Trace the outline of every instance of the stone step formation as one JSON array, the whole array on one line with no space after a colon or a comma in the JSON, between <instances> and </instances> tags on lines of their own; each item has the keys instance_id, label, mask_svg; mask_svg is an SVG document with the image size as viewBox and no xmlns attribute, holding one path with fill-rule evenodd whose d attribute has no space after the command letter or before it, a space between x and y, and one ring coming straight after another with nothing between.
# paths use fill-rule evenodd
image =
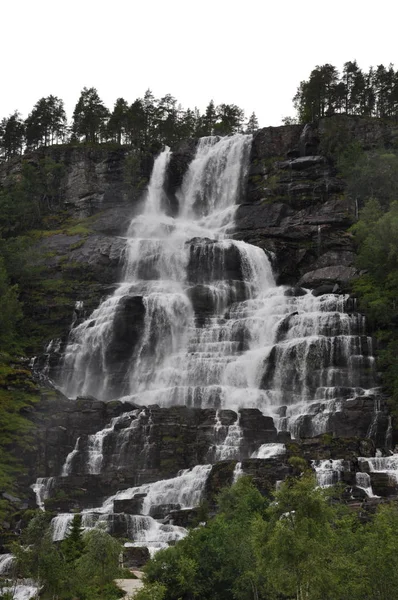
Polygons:
<instances>
[{"instance_id":1,"label":"stone step formation","mask_svg":"<svg viewBox=\"0 0 398 600\"><path fill-rule=\"evenodd\" d=\"M47 360L45 370L65 396L60 417L54 416L52 435L46 442L46 452L51 456L51 448L62 447L47 464L46 474L33 484L38 506L60 511L53 521L54 540L63 539L76 509L82 513L85 528L105 522L111 533L131 539L130 547L147 547L149 554L187 535L185 527L200 520L199 504L204 498L212 511L219 487L233 483L241 474L248 473L263 492L269 494L292 470L288 458L298 454L311 461L321 486L343 481L353 500L393 494L398 490L394 458L374 458L376 446L384 446L389 422L381 403L372 340L367 334L363 316L357 313L354 300L337 285L307 289L304 275L299 285L276 285L274 249L258 247L244 232L257 226L249 221L260 211L269 214L269 227L277 228L283 217L286 227L290 216L267 198L257 198L258 187L253 186L253 156L259 151L251 136L241 134L226 138L208 137L199 140L180 180L171 193L170 174L174 157L167 147L156 159L141 211L133 216L124 239L123 280L92 314L81 317L81 303L60 360ZM300 156L279 165L289 179L288 190L296 199L305 192L296 183L305 169L318 174L326 168L322 156ZM311 455L311 445L304 440L317 440L317 450Z\"/></svg>"}]
</instances>

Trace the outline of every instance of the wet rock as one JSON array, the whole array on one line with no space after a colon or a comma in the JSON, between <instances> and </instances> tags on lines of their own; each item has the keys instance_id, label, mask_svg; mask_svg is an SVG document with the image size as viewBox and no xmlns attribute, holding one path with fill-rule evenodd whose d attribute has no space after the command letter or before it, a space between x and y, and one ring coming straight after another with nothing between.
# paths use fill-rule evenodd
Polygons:
<instances>
[{"instance_id":1,"label":"wet rock","mask_svg":"<svg viewBox=\"0 0 398 600\"><path fill-rule=\"evenodd\" d=\"M170 523L174 525L186 528L194 526L197 526L200 517L202 512L200 508L194 508L190 509L184 509L171 511L169 514Z\"/></svg>"},{"instance_id":2,"label":"wet rock","mask_svg":"<svg viewBox=\"0 0 398 600\"><path fill-rule=\"evenodd\" d=\"M312 291L312 295L316 297L318 297L326 294L330 294L334 293L335 285L336 284L324 284L314 288Z\"/></svg>"},{"instance_id":3,"label":"wet rock","mask_svg":"<svg viewBox=\"0 0 398 600\"><path fill-rule=\"evenodd\" d=\"M324 164L326 163L325 157L319 155L311 156L307 155L288 161L277 163L278 168L282 169L303 170L312 167Z\"/></svg>"},{"instance_id":4,"label":"wet rock","mask_svg":"<svg viewBox=\"0 0 398 600\"><path fill-rule=\"evenodd\" d=\"M145 565L149 561L150 557L149 551L147 547L135 547L129 546L123 548L123 566L126 568L139 568Z\"/></svg>"},{"instance_id":5,"label":"wet rock","mask_svg":"<svg viewBox=\"0 0 398 600\"><path fill-rule=\"evenodd\" d=\"M315 288L321 285L335 285L336 283L343 288L346 288L353 279L358 276L358 272L354 267L336 266L329 266L309 272L302 276L298 283L304 287Z\"/></svg>"},{"instance_id":6,"label":"wet rock","mask_svg":"<svg viewBox=\"0 0 398 600\"><path fill-rule=\"evenodd\" d=\"M238 231L249 230L254 230L262 227L269 228L278 227L282 225L283 220L293 214L292 210L287 204L275 202L276 203L264 203L252 205L250 204L242 204L238 206L235 219Z\"/></svg>"},{"instance_id":7,"label":"wet rock","mask_svg":"<svg viewBox=\"0 0 398 600\"><path fill-rule=\"evenodd\" d=\"M143 503L145 495L139 494L130 499L115 499L113 502L113 509L115 513L124 513L134 515L138 515L142 514Z\"/></svg>"},{"instance_id":8,"label":"wet rock","mask_svg":"<svg viewBox=\"0 0 398 600\"><path fill-rule=\"evenodd\" d=\"M115 364L122 363L125 367L125 361L129 359L134 351L140 339L143 332L144 326L145 308L142 296L128 296L122 298L118 304L115 316L113 322L111 338L107 346L105 361L109 364Z\"/></svg>"},{"instance_id":9,"label":"wet rock","mask_svg":"<svg viewBox=\"0 0 398 600\"><path fill-rule=\"evenodd\" d=\"M194 239L189 242L189 262L187 268L187 279L192 283L211 283L212 281L235 280L243 280L242 274L241 257L239 250L233 243L226 245L213 240L208 240L204 239L198 240Z\"/></svg>"},{"instance_id":10,"label":"wet rock","mask_svg":"<svg viewBox=\"0 0 398 600\"><path fill-rule=\"evenodd\" d=\"M387 473L375 472L370 472L370 477L373 493L378 496L387 497L396 495L398 492L398 482Z\"/></svg>"},{"instance_id":11,"label":"wet rock","mask_svg":"<svg viewBox=\"0 0 398 600\"><path fill-rule=\"evenodd\" d=\"M182 508L180 504L164 504L160 505L156 505L151 508L150 515L155 519L163 519L170 514L171 515L174 511L178 511Z\"/></svg>"},{"instance_id":12,"label":"wet rock","mask_svg":"<svg viewBox=\"0 0 398 600\"><path fill-rule=\"evenodd\" d=\"M291 288L285 289L284 296L289 297L298 297L303 296L307 294L306 290L300 287L295 287Z\"/></svg>"}]
</instances>

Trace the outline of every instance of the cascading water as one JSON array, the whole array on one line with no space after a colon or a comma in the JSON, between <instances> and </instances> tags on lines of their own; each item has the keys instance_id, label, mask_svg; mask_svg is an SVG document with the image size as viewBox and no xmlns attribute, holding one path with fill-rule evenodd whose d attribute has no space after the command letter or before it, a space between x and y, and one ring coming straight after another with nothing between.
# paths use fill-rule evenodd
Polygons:
<instances>
[{"instance_id":1,"label":"cascading water","mask_svg":"<svg viewBox=\"0 0 398 600\"><path fill-rule=\"evenodd\" d=\"M352 310L352 301L347 296L332 294L315 297L309 290L291 289L276 285L270 262L261 248L233 239L235 209L242 199L251 146L251 136L237 135L224 138L209 137L199 140L195 157L189 166L177 195L179 207L177 216L170 216L164 185L171 154L167 148L156 158L142 212L131 220L125 241L123 282L86 320L72 328L64 357L61 387L68 396L91 395L103 400L119 397L142 406L153 405L224 409L256 408L273 418L278 429L291 432L293 436L314 435L333 430L333 417L347 399L370 396L375 385L371 339L365 336L364 319ZM101 507L84 513L85 527L112 518L113 501L146 493L141 515L126 515L138 543L149 536L181 536L181 531L164 530L152 519L150 507L158 504L192 506L199 501L200 493L189 501L170 491L164 481L125 491L111 498ZM82 445L79 439L63 466L62 475L68 477L81 446L86 453L86 473L97 475L103 470L103 441L114 434L116 419L103 430L89 436ZM241 459L242 433L239 420L223 426L218 417L214 426L216 444L209 460ZM251 457L266 459L284 454L284 444L261 444ZM316 466L321 486L339 478L340 469L332 463ZM64 536L71 519L70 515L60 515L54 523L54 536L59 539ZM209 472L203 466L189 473L190 493L195 492L194 475L203 487L201 477ZM129 430L139 425L140 415L128 428L117 433L120 437L119 452L123 454ZM123 352L114 344L116 335L123 336ZM149 450L149 434L140 452ZM239 462L234 478L242 473ZM158 491L162 500L153 500Z\"/></svg>"},{"instance_id":2,"label":"cascading water","mask_svg":"<svg viewBox=\"0 0 398 600\"><path fill-rule=\"evenodd\" d=\"M365 388L373 388L373 360L370 340L364 336L364 325L362 316L345 313L346 297L330 294L317 298L305 290L296 296L287 295L285 288L276 286L269 260L260 248L228 238L233 228L234 211L241 195L251 144L251 136L236 135L228 138L202 138L178 193L179 213L175 218L168 216L163 184L170 155L168 148L156 159L143 213L132 219L127 235L124 280L113 296L109 298L85 321L72 330L65 356L65 392L71 396L84 393L96 395L103 399L111 399L114 379L107 350L114 320L121 302L132 297L141 298L145 311L144 327L139 342L129 358L120 388L125 398L140 404L178 405L237 409L241 407L256 407L275 418L279 428L299 435L304 416L310 414L310 434L315 435L327 431L330 415L340 408L340 399L368 393ZM235 438L231 446L239 445L239 432L236 426L227 433ZM220 447L216 456L222 458L234 456ZM100 369L105 376L97 377Z\"/></svg>"},{"instance_id":3,"label":"cascading water","mask_svg":"<svg viewBox=\"0 0 398 600\"><path fill-rule=\"evenodd\" d=\"M82 512L82 525L88 529L94 527L101 523L111 526L117 516L117 502L141 498L141 505L139 514L126 514L123 518L126 522L125 533L138 545L147 545L157 549L164 547L171 541L179 540L187 534L186 530L181 527L160 523L153 518L163 507L167 510L192 508L199 504L212 465L199 465L191 469L186 469L173 478L124 490L106 499L102 506L96 509L88 509ZM73 514L65 513L55 517L52 521L53 540L58 541L64 539L73 520Z\"/></svg>"}]
</instances>

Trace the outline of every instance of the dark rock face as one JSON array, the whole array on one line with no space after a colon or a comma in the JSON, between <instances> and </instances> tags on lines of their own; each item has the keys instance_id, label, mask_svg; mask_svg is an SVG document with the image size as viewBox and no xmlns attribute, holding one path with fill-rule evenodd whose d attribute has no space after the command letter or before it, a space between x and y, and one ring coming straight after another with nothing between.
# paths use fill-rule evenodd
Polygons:
<instances>
[{"instance_id":1,"label":"dark rock face","mask_svg":"<svg viewBox=\"0 0 398 600\"><path fill-rule=\"evenodd\" d=\"M236 214L236 238L261 247L266 251L273 253L280 283L296 284L301 277L300 285L307 287L316 287L325 282L339 285L344 290L356 274L353 266L354 250L351 237L344 232L355 220L355 206L344 197L344 182L337 177L335 167L319 152L324 134L322 126L306 125L262 129L254 137L245 203L240 205Z\"/></svg>"},{"instance_id":2,"label":"dark rock face","mask_svg":"<svg viewBox=\"0 0 398 600\"><path fill-rule=\"evenodd\" d=\"M143 566L147 563L150 558L150 556L148 548L141 546L143 547L123 547L123 566L126 568L139 568Z\"/></svg>"},{"instance_id":3,"label":"dark rock face","mask_svg":"<svg viewBox=\"0 0 398 600\"><path fill-rule=\"evenodd\" d=\"M197 145L197 139L188 139L180 143L173 151L167 171L165 186L165 190L169 201L170 213L171 215L175 215L178 211L178 201L176 194L182 183L185 174L191 161L194 157Z\"/></svg>"},{"instance_id":4,"label":"dark rock face","mask_svg":"<svg viewBox=\"0 0 398 600\"><path fill-rule=\"evenodd\" d=\"M35 444L30 451L26 450L23 457L24 463L28 469L27 480L33 481L38 477L60 476L62 468L67 456L74 448L78 437L87 437L102 429L114 418L134 409L134 405L117 401L107 403L99 401L93 398L77 398L75 402L68 399L58 392L49 389L48 393L43 391L40 402L28 416L36 428Z\"/></svg>"},{"instance_id":5,"label":"dark rock face","mask_svg":"<svg viewBox=\"0 0 398 600\"><path fill-rule=\"evenodd\" d=\"M370 479L373 491L375 495L383 497L388 497L397 495L398 491L398 482L391 478L389 474L385 473L377 472L371 472L370 475Z\"/></svg>"},{"instance_id":6,"label":"dark rock face","mask_svg":"<svg viewBox=\"0 0 398 600\"><path fill-rule=\"evenodd\" d=\"M237 248L232 244L226 246L210 239L194 239L189 242L189 262L187 268L187 279L192 283L206 283L214 281L227 280L242 280L241 256Z\"/></svg>"},{"instance_id":7,"label":"dark rock face","mask_svg":"<svg viewBox=\"0 0 398 600\"><path fill-rule=\"evenodd\" d=\"M27 486L38 477L55 477L54 485L46 502L48 508L65 511L98 506L102 500L116 491L174 476L182 469L215 462L206 483L204 495L211 510L215 509L219 490L233 481L237 457L242 463L241 468L265 495L270 495L277 483L294 471L287 459L300 455L310 464L312 460L344 460L349 464L340 477L356 500L363 499L363 491L355 487L355 476L359 469L357 457L375 455L374 441L362 439L370 435L377 445L383 445L387 424L387 412L383 407L375 416L375 400L372 396L348 399L341 385L341 406L329 417L327 435L314 438L311 421L318 407L314 405L312 414L303 416L297 427L298 440L291 440L289 432L277 432L272 418L255 409L243 409L238 411L191 408L178 406L169 408L142 407L120 402L103 403L91 398L80 398L74 403L50 390L30 417L37 427L36 445L24 457L28 467ZM356 210L344 194L344 183L337 176L334 166L321 152L327 125L322 120L319 126L297 126L263 129L254 137L245 200L237 209L235 238L259 246L271 257L278 273L278 281L292 286L284 292L291 297L304 295L303 287L312 288L314 295L345 292L355 276L353 239L346 230L354 221ZM60 232L39 243L48 254L43 260L56 279L63 280L66 264L73 284L68 292L61 327L64 339L72 319L83 319L82 309L74 308L76 301L88 297L87 312L96 306L100 297L110 293L119 276L125 243L122 237L129 218L139 207L137 181L133 192L127 192L124 180L129 157L127 152L79 153L69 155L65 198L73 215L91 219L87 232L75 234ZM208 282L224 280L231 284L229 303L245 299L239 252L233 244L224 245L210 239L189 241L188 292L199 326L213 310L215 300ZM107 362L115 365L115 391L122 393L121 376L142 334L145 310L141 296L131 296L121 302L115 318L112 338L107 351ZM194 155L197 141L188 139L175 150L169 165L166 187L169 215L178 213L177 190ZM126 535L129 517L143 513L143 495L127 500L115 500L112 528L115 535ZM198 510L182 510L178 504L155 505L152 516L184 526L197 522ZM100 473L95 475L88 469L92 435L109 426L114 417L121 417L103 440L103 456ZM240 426L242 438L234 460L221 460L216 448L226 442L230 426ZM372 147L386 137L382 126L372 130L355 121L351 133ZM266 460L250 458L262 443L286 443L287 455ZM390 496L398 491L389 478L373 472L371 477L375 493ZM316 389L316 360L321 360L314 350L309 356L313 367L308 374L309 389ZM289 381L297 376L293 353L286 369L286 391L290 394ZM71 461L71 475L61 477L62 466L75 447L78 451ZM263 375L263 388L272 376L276 358L274 350L269 359L269 371ZM282 342L294 313L281 322L278 337ZM50 373L57 368L62 345L49 359ZM131 563L147 560L133 548L128 559ZM142 180L149 176L151 161L149 157L147 164L139 166ZM336 368L344 368L336 352ZM244 350L244 340L239 338L240 350ZM365 339L361 348L366 355Z\"/></svg>"}]
</instances>

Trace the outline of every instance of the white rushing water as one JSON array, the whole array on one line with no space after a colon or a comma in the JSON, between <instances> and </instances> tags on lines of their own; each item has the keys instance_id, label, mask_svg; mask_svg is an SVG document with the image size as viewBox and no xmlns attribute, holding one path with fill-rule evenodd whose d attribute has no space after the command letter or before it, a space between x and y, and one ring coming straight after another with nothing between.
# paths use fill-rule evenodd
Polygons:
<instances>
[{"instance_id":1,"label":"white rushing water","mask_svg":"<svg viewBox=\"0 0 398 600\"><path fill-rule=\"evenodd\" d=\"M286 453L286 448L284 444L280 443L267 443L269 444L264 444L259 447L259 449L252 454L252 458L258 458L265 459L283 455Z\"/></svg>"},{"instance_id":2,"label":"white rushing water","mask_svg":"<svg viewBox=\"0 0 398 600\"><path fill-rule=\"evenodd\" d=\"M31 487L36 496L36 504L41 510L45 510L44 501L50 497L51 489L53 488L55 477L49 477L47 478L38 478L35 483L31 485Z\"/></svg>"},{"instance_id":3,"label":"white rushing water","mask_svg":"<svg viewBox=\"0 0 398 600\"><path fill-rule=\"evenodd\" d=\"M170 541L175 541L185 536L187 532L184 528L159 522L152 517L161 507L177 507L181 509L193 508L199 504L203 493L207 478L211 469L211 465L199 465L191 469L183 470L176 477L123 490L105 500L102 506L95 509L84 510L82 514L82 525L87 529L97 526L102 523L111 526L116 516L115 501L133 499L138 496L142 498L141 514L133 515L122 515L125 522L126 532L136 545L146 545L151 548L156 549L167 546ZM74 515L70 513L64 513L56 516L52 521L53 541L58 541L64 539L72 522Z\"/></svg>"},{"instance_id":4,"label":"white rushing water","mask_svg":"<svg viewBox=\"0 0 398 600\"><path fill-rule=\"evenodd\" d=\"M312 465L315 471L318 485L323 488L328 487L335 485L339 483L341 479L341 473L346 470L349 466L346 461L339 459L334 460L330 459L325 459L327 460L312 461Z\"/></svg>"},{"instance_id":5,"label":"white rushing water","mask_svg":"<svg viewBox=\"0 0 398 600\"><path fill-rule=\"evenodd\" d=\"M72 329L65 354L63 390L71 397L86 393L107 400L116 395L143 405L156 404L163 406L181 405L233 409L254 407L273 417L278 428L297 436L304 423L307 436L327 432L330 417L341 408L341 399L370 394L375 384L371 339L365 336L363 316L346 311L347 296L331 294L315 297L307 290L291 296L284 287L276 286L270 262L262 249L231 238L237 201L241 200L251 144L251 136L236 135L224 138L202 138L178 193L179 210L177 216L171 216L163 187L171 154L168 148L156 159L142 213L131 220L126 239L124 278L114 294L105 300L87 320ZM122 376L109 353L115 316L124 302L132 298L142 299L145 315L142 335L124 363ZM216 459L239 458L240 433L238 423L229 427L227 439L216 450ZM91 472L97 474L101 470L103 435L97 433L89 440Z\"/></svg>"},{"instance_id":6,"label":"white rushing water","mask_svg":"<svg viewBox=\"0 0 398 600\"><path fill-rule=\"evenodd\" d=\"M9 553L5 554L1 554L0 557L0 576L6 575L10 570L13 564L15 559L13 555Z\"/></svg>"},{"instance_id":7,"label":"white rushing water","mask_svg":"<svg viewBox=\"0 0 398 600\"><path fill-rule=\"evenodd\" d=\"M38 598L39 589L37 585L32 581L28 580L25 583L23 579L14 584L10 583L5 585L2 589L3 592L7 593L12 600L32 600Z\"/></svg>"}]
</instances>

